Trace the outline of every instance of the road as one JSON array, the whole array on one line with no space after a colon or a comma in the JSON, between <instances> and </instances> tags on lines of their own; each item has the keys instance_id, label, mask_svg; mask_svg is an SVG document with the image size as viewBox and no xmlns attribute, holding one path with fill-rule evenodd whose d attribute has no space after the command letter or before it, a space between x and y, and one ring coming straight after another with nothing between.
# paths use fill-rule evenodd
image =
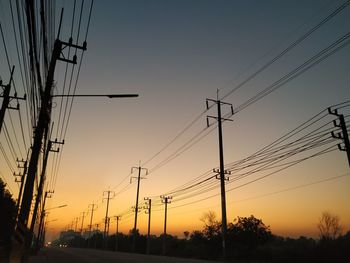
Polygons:
<instances>
[{"instance_id":1,"label":"road","mask_svg":"<svg viewBox=\"0 0 350 263\"><path fill-rule=\"evenodd\" d=\"M138 263L143 262L148 263L213 263L218 261L207 261L203 260L189 259L169 257L150 255L136 254L117 252L97 250L86 249L70 248L50 248L48 249L44 249L39 252L37 256L33 256L29 258L29 263L62 263L60 262L69 263L98 263L102 262L125 263Z\"/></svg>"}]
</instances>

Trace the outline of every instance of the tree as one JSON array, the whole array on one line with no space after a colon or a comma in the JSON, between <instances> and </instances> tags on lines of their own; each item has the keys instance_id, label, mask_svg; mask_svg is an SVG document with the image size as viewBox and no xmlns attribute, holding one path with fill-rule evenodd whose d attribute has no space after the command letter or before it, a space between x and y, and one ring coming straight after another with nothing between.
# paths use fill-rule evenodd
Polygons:
<instances>
[{"instance_id":1,"label":"tree","mask_svg":"<svg viewBox=\"0 0 350 263\"><path fill-rule=\"evenodd\" d=\"M221 223L216 219L216 215L215 212L211 211L207 211L209 212L204 213L200 219L204 224L203 234L208 240L212 240L220 235L221 227Z\"/></svg>"},{"instance_id":2,"label":"tree","mask_svg":"<svg viewBox=\"0 0 350 263\"><path fill-rule=\"evenodd\" d=\"M324 211L319 219L319 223L317 225L318 228L320 233L320 239L323 240L333 240L337 238L341 235L342 231L342 228L340 224L340 219L338 216L331 213L327 211Z\"/></svg>"},{"instance_id":3,"label":"tree","mask_svg":"<svg viewBox=\"0 0 350 263\"><path fill-rule=\"evenodd\" d=\"M11 193L5 189L6 184L0 179L0 215L1 213L0 220L0 253L2 249L7 255L10 251L11 247L11 238L14 228L16 212L16 206L15 202L12 198Z\"/></svg>"},{"instance_id":4,"label":"tree","mask_svg":"<svg viewBox=\"0 0 350 263\"><path fill-rule=\"evenodd\" d=\"M261 219L257 219L252 215L249 217L237 217L237 224L229 224L228 229L228 234L231 241L234 245L246 250L250 251L257 248L258 246L266 243L267 241L271 240L273 236L270 230L270 227L264 224Z\"/></svg>"}]
</instances>

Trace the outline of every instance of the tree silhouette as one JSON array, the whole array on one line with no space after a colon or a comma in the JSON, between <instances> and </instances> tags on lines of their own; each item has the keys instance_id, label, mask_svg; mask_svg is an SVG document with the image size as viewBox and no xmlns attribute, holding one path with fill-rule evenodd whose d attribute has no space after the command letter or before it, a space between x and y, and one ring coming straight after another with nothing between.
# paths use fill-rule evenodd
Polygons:
<instances>
[{"instance_id":1,"label":"tree silhouette","mask_svg":"<svg viewBox=\"0 0 350 263\"><path fill-rule=\"evenodd\" d=\"M334 240L340 236L342 232L342 228L340 224L340 218L336 215L332 214L328 211L324 211L319 219L319 223L317 225L318 228L320 233L320 239L323 240Z\"/></svg>"},{"instance_id":2,"label":"tree silhouette","mask_svg":"<svg viewBox=\"0 0 350 263\"><path fill-rule=\"evenodd\" d=\"M250 258L254 251L260 246L264 244L273 239L273 236L271 232L269 227L264 224L261 219L257 219L252 215L249 217L238 217L235 224L232 223L228 225L228 238L230 249L229 253L238 253L241 257Z\"/></svg>"},{"instance_id":3,"label":"tree silhouette","mask_svg":"<svg viewBox=\"0 0 350 263\"><path fill-rule=\"evenodd\" d=\"M8 256L11 248L11 236L14 229L15 218L16 214L16 206L15 202L12 198L12 196L9 191L5 189L6 184L5 184L0 177L0 209L1 213L0 220L0 256L0 260L2 259L2 255Z\"/></svg>"},{"instance_id":4,"label":"tree silhouette","mask_svg":"<svg viewBox=\"0 0 350 263\"><path fill-rule=\"evenodd\" d=\"M216 219L216 215L215 212L211 211L207 211L209 212L204 213L200 219L204 224L204 228L203 231L204 237L210 240L216 239L220 234L221 228L221 222L220 222Z\"/></svg>"}]
</instances>

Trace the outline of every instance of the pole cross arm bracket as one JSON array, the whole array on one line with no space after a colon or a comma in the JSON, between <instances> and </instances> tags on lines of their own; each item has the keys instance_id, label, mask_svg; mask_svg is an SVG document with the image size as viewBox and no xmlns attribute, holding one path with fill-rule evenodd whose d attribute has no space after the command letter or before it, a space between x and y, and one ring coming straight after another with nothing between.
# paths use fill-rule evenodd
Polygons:
<instances>
[{"instance_id":1,"label":"pole cross arm bracket","mask_svg":"<svg viewBox=\"0 0 350 263\"><path fill-rule=\"evenodd\" d=\"M341 144L337 144L338 149L341 151L346 151L346 147Z\"/></svg>"},{"instance_id":2,"label":"pole cross arm bracket","mask_svg":"<svg viewBox=\"0 0 350 263\"><path fill-rule=\"evenodd\" d=\"M342 140L343 139L343 135L339 132L340 133L335 134L333 130L331 133L332 138L337 139L341 139Z\"/></svg>"},{"instance_id":3,"label":"pole cross arm bracket","mask_svg":"<svg viewBox=\"0 0 350 263\"><path fill-rule=\"evenodd\" d=\"M80 45L73 44L73 41L71 37L69 40L69 42L66 42L58 40L56 41L59 41L61 46L60 55L57 59L61 61L67 62L68 63L77 64L77 56L75 55L74 54L73 59L66 58L63 52L64 49L68 47L77 49L81 49L81 50L85 51L87 46L86 42L83 43L83 46L78 46Z\"/></svg>"},{"instance_id":4,"label":"pole cross arm bracket","mask_svg":"<svg viewBox=\"0 0 350 263\"><path fill-rule=\"evenodd\" d=\"M337 109L336 109L332 111L331 107L326 108L328 109L328 113L332 115L339 116L338 111Z\"/></svg>"},{"instance_id":5,"label":"pole cross arm bracket","mask_svg":"<svg viewBox=\"0 0 350 263\"><path fill-rule=\"evenodd\" d=\"M339 139L343 141L344 145L338 144L338 149L347 153L348 163L350 167L350 142L347 127L344 115L338 113L337 109L336 109L332 111L330 107L328 109L328 113L334 115L338 117L339 123L335 120L333 122L334 126L341 129L341 132L338 132L336 135L333 130L331 133L331 136L336 139Z\"/></svg>"}]
</instances>

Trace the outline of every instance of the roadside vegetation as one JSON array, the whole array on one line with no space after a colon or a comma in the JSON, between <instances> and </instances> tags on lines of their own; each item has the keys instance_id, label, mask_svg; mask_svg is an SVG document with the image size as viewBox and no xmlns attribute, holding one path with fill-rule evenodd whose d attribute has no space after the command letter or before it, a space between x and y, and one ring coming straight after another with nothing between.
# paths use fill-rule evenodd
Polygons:
<instances>
[{"instance_id":1,"label":"roadside vegetation","mask_svg":"<svg viewBox=\"0 0 350 263\"><path fill-rule=\"evenodd\" d=\"M319 230L320 235L318 240L302 236L298 238L286 238L277 236L272 233L269 226L265 225L262 220L253 216L247 217L238 217L232 222L228 223L227 257L229 261L256 262L348 262L346 259L350 258L350 231L343 235L339 217L328 212L323 212L316 226ZM209 211L202 216L203 229L190 232L184 231L184 238L168 235L166 237L166 255L169 256L217 260L221 260L221 225L214 212ZM53 245L62 246L101 249L116 251L116 235L110 235L106 244L101 233L97 233L89 239L85 239L80 236L77 236L69 240L56 240ZM118 238L117 250L121 252L132 252L132 230L127 234L119 233ZM158 236L152 235L150 245L150 254L162 255L163 250L163 235ZM137 233L136 253L146 253L147 241L147 236Z\"/></svg>"}]
</instances>

